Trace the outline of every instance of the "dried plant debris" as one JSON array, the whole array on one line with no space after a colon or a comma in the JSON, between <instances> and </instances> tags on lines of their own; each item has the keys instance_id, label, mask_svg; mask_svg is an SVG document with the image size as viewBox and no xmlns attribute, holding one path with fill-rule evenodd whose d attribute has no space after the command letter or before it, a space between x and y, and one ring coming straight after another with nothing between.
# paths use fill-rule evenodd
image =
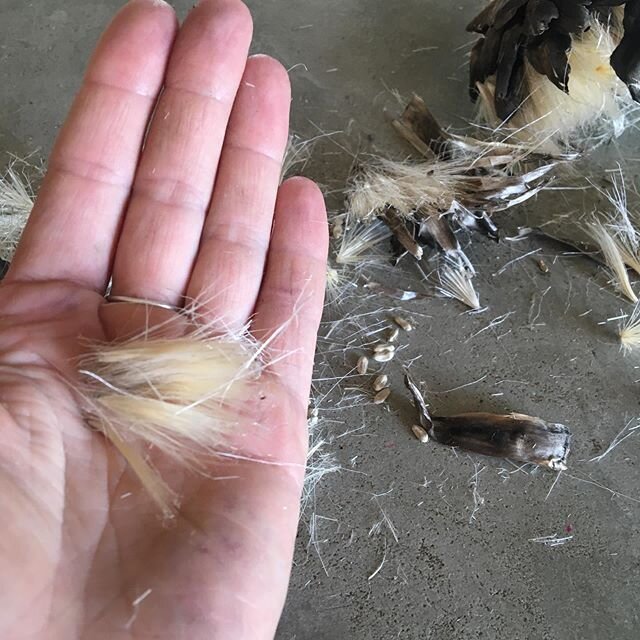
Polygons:
<instances>
[{"instance_id":1,"label":"dried plant debris","mask_svg":"<svg viewBox=\"0 0 640 640\"><path fill-rule=\"evenodd\" d=\"M541 273L547 274L550 272L550 268L546 262L546 261L542 259L539 259L535 261Z\"/></svg>"},{"instance_id":2,"label":"dried plant debris","mask_svg":"<svg viewBox=\"0 0 640 640\"><path fill-rule=\"evenodd\" d=\"M633 312L624 320L619 329L618 335L623 350L627 353L637 349L640 345L640 303L636 303Z\"/></svg>"},{"instance_id":3,"label":"dried plant debris","mask_svg":"<svg viewBox=\"0 0 640 640\"><path fill-rule=\"evenodd\" d=\"M537 234L561 244L575 252L581 253L603 267L610 277L610 282L614 288L632 302L636 302L638 298L633 289L628 270L628 266L637 272L632 261L633 254L627 251L624 244L625 240L620 235L611 225L603 223L601 219L593 218L589 220L584 220L570 229L560 227L551 231L546 228L542 229L524 228L519 231L521 235ZM578 234L582 234L587 240L582 240Z\"/></svg>"},{"instance_id":4,"label":"dried plant debris","mask_svg":"<svg viewBox=\"0 0 640 640\"><path fill-rule=\"evenodd\" d=\"M370 224L362 224L360 220L346 219L344 229L334 259L337 264L343 266L352 266L361 267L373 263L380 263L385 256L381 251L381 245L391 237L391 233L387 225L381 222L374 222Z\"/></svg>"},{"instance_id":5,"label":"dried plant debris","mask_svg":"<svg viewBox=\"0 0 640 640\"><path fill-rule=\"evenodd\" d=\"M390 388L384 388L375 395L373 400L374 404L382 404L386 402L389 397L391 393Z\"/></svg>"},{"instance_id":6,"label":"dried plant debris","mask_svg":"<svg viewBox=\"0 0 640 640\"><path fill-rule=\"evenodd\" d=\"M625 10L622 25L622 38L611 58L611 64L617 74L628 86L633 97L636 101L640 101L640 3L636 0L631 0L624 3Z\"/></svg>"},{"instance_id":7,"label":"dried plant debris","mask_svg":"<svg viewBox=\"0 0 640 640\"><path fill-rule=\"evenodd\" d=\"M390 287L384 285L378 282L370 281L363 286L368 291L377 294L385 295L391 298L399 301L420 300L434 298L433 293L426 291L420 291Z\"/></svg>"},{"instance_id":8,"label":"dried plant debris","mask_svg":"<svg viewBox=\"0 0 640 640\"><path fill-rule=\"evenodd\" d=\"M405 251L417 260L421 260L423 256L423 248L415 238L415 227L395 210L391 207L385 207L378 215L379 219L385 223L393 237L393 242L396 249L396 253L401 254Z\"/></svg>"},{"instance_id":9,"label":"dried plant debris","mask_svg":"<svg viewBox=\"0 0 640 640\"><path fill-rule=\"evenodd\" d=\"M525 463L531 463L557 471L565 470L570 447L571 434L568 428L562 424L548 423L539 418L516 413L505 415L482 413L470 413L445 417L431 416L423 396L410 375L405 374L405 383L413 398L420 425L427 433L430 438L441 444L485 455L506 458Z\"/></svg>"},{"instance_id":10,"label":"dried plant debris","mask_svg":"<svg viewBox=\"0 0 640 640\"><path fill-rule=\"evenodd\" d=\"M32 183L35 168L21 161L13 160L4 173L0 177L0 260L11 262L19 241L35 202L35 195Z\"/></svg>"},{"instance_id":11,"label":"dried plant debris","mask_svg":"<svg viewBox=\"0 0 640 640\"><path fill-rule=\"evenodd\" d=\"M387 335L387 342L391 343L395 343L398 339L400 335L400 330L399 326L394 328L390 329Z\"/></svg>"},{"instance_id":12,"label":"dried plant debris","mask_svg":"<svg viewBox=\"0 0 640 640\"><path fill-rule=\"evenodd\" d=\"M412 425L412 432L417 439L422 443L427 443L429 440L429 436L426 430L422 426L418 425Z\"/></svg>"},{"instance_id":13,"label":"dried plant debris","mask_svg":"<svg viewBox=\"0 0 640 640\"><path fill-rule=\"evenodd\" d=\"M389 252L384 250L383 245L388 242L392 235L390 230L384 223L379 221L365 224L351 215L347 214L337 217L333 227L334 237L332 260L327 264L327 303L332 304L341 304L358 286L358 280L363 271L370 266L383 264L389 260ZM334 233L339 227L339 234Z\"/></svg>"},{"instance_id":14,"label":"dried plant debris","mask_svg":"<svg viewBox=\"0 0 640 640\"><path fill-rule=\"evenodd\" d=\"M600 454L590 459L589 462L594 463L599 463L615 450L620 444L629 438L636 436L640 433L640 424L638 424L638 418L628 421L624 427L614 438L606 449Z\"/></svg>"},{"instance_id":15,"label":"dried plant debris","mask_svg":"<svg viewBox=\"0 0 640 640\"><path fill-rule=\"evenodd\" d=\"M360 375L366 375L369 365L369 359L365 356L361 356L358 360L356 367L357 373Z\"/></svg>"},{"instance_id":16,"label":"dried plant debris","mask_svg":"<svg viewBox=\"0 0 640 640\"><path fill-rule=\"evenodd\" d=\"M574 249L604 266L611 276L611 282L617 291L634 303L638 300L630 279L629 270L640 276L640 233L636 225L637 214L628 208L627 193L621 171L618 178L614 172L613 187L610 191L598 190L607 202L607 207L579 218L573 218L570 224L566 224L564 216L557 221L551 220L541 228L521 228L516 239L527 235L538 234Z\"/></svg>"},{"instance_id":17,"label":"dried plant debris","mask_svg":"<svg viewBox=\"0 0 640 640\"><path fill-rule=\"evenodd\" d=\"M595 222L588 222L585 226L585 230L591 238L597 245L602 255L611 275L611 281L616 289L631 301L635 303L638 299L631 285L626 264L615 234L603 223L597 221Z\"/></svg>"},{"instance_id":18,"label":"dried plant debris","mask_svg":"<svg viewBox=\"0 0 640 640\"><path fill-rule=\"evenodd\" d=\"M613 187L608 191L597 189L603 195L610 208L606 211L600 213L605 221L607 229L624 263L631 269L640 275L640 233L636 225L638 217L637 212L632 212L629 207L627 191L622 170L619 166L617 171L612 173Z\"/></svg>"},{"instance_id":19,"label":"dried plant debris","mask_svg":"<svg viewBox=\"0 0 640 640\"><path fill-rule=\"evenodd\" d=\"M436 285L437 292L442 296L456 299L475 311L480 309L480 304L479 297L473 286L472 278L468 271L463 268L457 263L445 258L442 265L437 272L438 283Z\"/></svg>"},{"instance_id":20,"label":"dried plant debris","mask_svg":"<svg viewBox=\"0 0 640 640\"><path fill-rule=\"evenodd\" d=\"M471 265L460 246L457 233L462 230L478 231L497 240L498 232L491 215L520 204L537 194L549 182L553 170L559 162L567 160L570 156L542 154L525 145L514 145L459 136L444 131L421 99L414 95L402 116L393 123L397 131L426 157L422 162L400 162L378 159L363 167L353 181L348 193L348 208L352 216L366 223L376 224L376 219L384 222L393 235L397 248L419 260L423 257L424 247L434 247L453 260Z\"/></svg>"},{"instance_id":21,"label":"dried plant debris","mask_svg":"<svg viewBox=\"0 0 640 640\"><path fill-rule=\"evenodd\" d=\"M342 471L342 467L336 459L335 448L330 446L332 443L326 435L326 431L318 407L313 407L308 418L309 444L307 459L307 466L301 501L301 517L313 517L312 509L315 503L317 489L328 475Z\"/></svg>"},{"instance_id":22,"label":"dried plant debris","mask_svg":"<svg viewBox=\"0 0 640 640\"><path fill-rule=\"evenodd\" d=\"M396 349L395 345L386 343L381 343L374 346L373 349L373 353L372 357L376 362L383 363L391 361L395 355Z\"/></svg>"},{"instance_id":23,"label":"dried plant debris","mask_svg":"<svg viewBox=\"0 0 640 640\"><path fill-rule=\"evenodd\" d=\"M312 148L316 140L306 140L295 134L290 134L289 137L282 164L280 182L291 176L298 174L304 170L311 157Z\"/></svg>"},{"instance_id":24,"label":"dried plant debris","mask_svg":"<svg viewBox=\"0 0 640 640\"><path fill-rule=\"evenodd\" d=\"M470 63L470 90L473 100L479 99L481 117L495 127L506 122L519 138L541 142L549 139L574 147L585 134L589 139L601 127L618 136L627 124L629 112L634 110L633 99L640 99L640 36L639 3L616 0L494 0L468 25L467 30L482 35L472 49Z\"/></svg>"},{"instance_id":25,"label":"dried plant debris","mask_svg":"<svg viewBox=\"0 0 640 640\"><path fill-rule=\"evenodd\" d=\"M574 537L573 535L563 536L558 536L558 534L551 534L553 535L542 536L535 538L529 539L529 543L530 542L543 545L547 547L554 547L561 546L571 541Z\"/></svg>"}]
</instances>

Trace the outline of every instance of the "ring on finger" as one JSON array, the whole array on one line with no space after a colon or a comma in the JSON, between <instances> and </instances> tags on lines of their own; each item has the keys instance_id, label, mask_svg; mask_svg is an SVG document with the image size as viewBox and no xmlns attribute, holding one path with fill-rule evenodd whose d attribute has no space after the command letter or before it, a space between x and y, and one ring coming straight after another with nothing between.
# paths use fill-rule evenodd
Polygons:
<instances>
[{"instance_id":1,"label":"ring on finger","mask_svg":"<svg viewBox=\"0 0 640 640\"><path fill-rule=\"evenodd\" d=\"M180 307L167 303L141 298L130 296L108 295L105 300L109 303L136 304L145 305L151 307L163 309L176 312L179 311Z\"/></svg>"}]
</instances>

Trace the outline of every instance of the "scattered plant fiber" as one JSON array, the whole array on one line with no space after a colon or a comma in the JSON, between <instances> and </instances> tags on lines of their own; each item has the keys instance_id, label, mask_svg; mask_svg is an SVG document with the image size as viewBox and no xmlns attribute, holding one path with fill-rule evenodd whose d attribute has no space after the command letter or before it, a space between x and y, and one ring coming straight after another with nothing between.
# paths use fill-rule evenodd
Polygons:
<instances>
[{"instance_id":1,"label":"scattered plant fiber","mask_svg":"<svg viewBox=\"0 0 640 640\"><path fill-rule=\"evenodd\" d=\"M21 236L34 205L35 197L29 180L24 172L18 170L15 160L0 178L0 259L6 262L11 262Z\"/></svg>"},{"instance_id":2,"label":"scattered plant fiber","mask_svg":"<svg viewBox=\"0 0 640 640\"><path fill-rule=\"evenodd\" d=\"M640 304L637 303L632 313L620 326L618 335L622 347L625 353L631 352L640 346Z\"/></svg>"},{"instance_id":3,"label":"scattered plant fiber","mask_svg":"<svg viewBox=\"0 0 640 640\"><path fill-rule=\"evenodd\" d=\"M481 308L479 297L473 285L472 278L468 271L461 266L458 262L445 258L444 263L439 268L437 272L438 280L436 287L439 294L443 296L456 299L475 311Z\"/></svg>"},{"instance_id":4,"label":"scattered plant fiber","mask_svg":"<svg viewBox=\"0 0 640 640\"><path fill-rule=\"evenodd\" d=\"M598 246L611 273L613 283L617 290L634 303L639 301L631 285L625 261L613 234L605 225L600 222L591 222L586 225L586 230L592 239Z\"/></svg>"}]
</instances>

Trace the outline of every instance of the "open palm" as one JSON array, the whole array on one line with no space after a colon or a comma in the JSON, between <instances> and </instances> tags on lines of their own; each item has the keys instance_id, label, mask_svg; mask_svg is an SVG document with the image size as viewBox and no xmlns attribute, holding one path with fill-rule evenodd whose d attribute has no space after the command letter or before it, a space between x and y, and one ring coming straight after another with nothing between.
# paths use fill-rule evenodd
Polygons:
<instances>
[{"instance_id":1,"label":"open palm","mask_svg":"<svg viewBox=\"0 0 640 640\"><path fill-rule=\"evenodd\" d=\"M272 638L284 602L297 523L306 448L306 412L316 332L322 304L327 243L326 218L321 194L311 182L296 178L279 186L280 168L287 138L290 91L286 71L275 61L263 56L246 58L251 38L251 18L239 0L202 0L179 29L172 9L158 0L133 0L121 11L103 37L53 153L39 199L10 271L0 287L0 502L0 534L0 636L4 639L253 639ZM251 331L260 339L293 317L272 347L284 354L265 374L266 399L233 438L238 458L213 460L202 475L167 467L164 476L182 497L180 515L168 525L113 448L85 425L73 388L75 360L87 339L113 339L131 332L147 310L134 304L105 304L104 291L112 277L114 294L179 306L185 298L203 301L203 312L235 328L251 321Z\"/></svg>"}]
</instances>

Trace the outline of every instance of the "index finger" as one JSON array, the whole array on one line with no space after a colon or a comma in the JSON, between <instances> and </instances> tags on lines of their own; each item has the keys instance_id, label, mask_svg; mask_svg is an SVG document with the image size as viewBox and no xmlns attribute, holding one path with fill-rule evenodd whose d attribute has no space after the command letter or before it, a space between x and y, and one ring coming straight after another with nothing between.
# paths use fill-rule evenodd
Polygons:
<instances>
[{"instance_id":1,"label":"index finger","mask_svg":"<svg viewBox=\"0 0 640 640\"><path fill-rule=\"evenodd\" d=\"M48 170L37 201L7 277L11 280L59 279L72 281L96 290L104 290L120 224L128 199L146 129L161 87L177 27L176 17L169 5L158 0L132 0L117 15L102 37L89 65L84 80L50 158Z\"/></svg>"}]
</instances>

